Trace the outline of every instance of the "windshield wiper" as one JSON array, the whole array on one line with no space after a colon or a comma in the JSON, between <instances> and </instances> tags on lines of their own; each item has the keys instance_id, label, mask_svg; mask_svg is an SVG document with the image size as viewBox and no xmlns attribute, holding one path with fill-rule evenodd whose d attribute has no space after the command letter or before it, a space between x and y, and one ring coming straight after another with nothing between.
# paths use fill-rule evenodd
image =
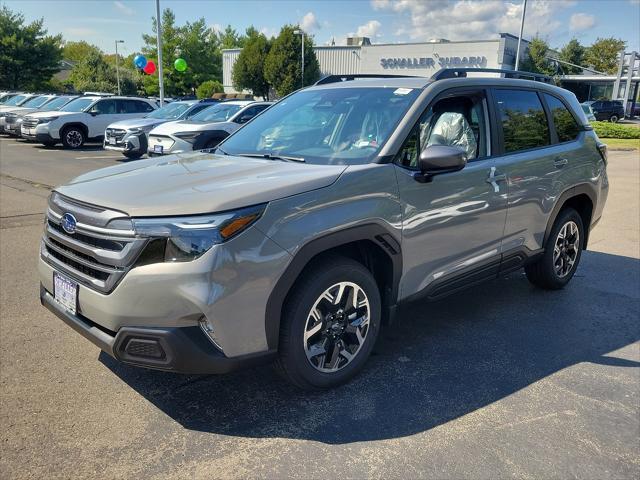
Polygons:
<instances>
[{"instance_id":1,"label":"windshield wiper","mask_svg":"<svg viewBox=\"0 0 640 480\"><path fill-rule=\"evenodd\" d=\"M261 158L271 160L291 161L296 162L304 163L305 159L302 157L298 157L283 155L266 154L252 153L238 153L233 155L255 158Z\"/></svg>"}]
</instances>

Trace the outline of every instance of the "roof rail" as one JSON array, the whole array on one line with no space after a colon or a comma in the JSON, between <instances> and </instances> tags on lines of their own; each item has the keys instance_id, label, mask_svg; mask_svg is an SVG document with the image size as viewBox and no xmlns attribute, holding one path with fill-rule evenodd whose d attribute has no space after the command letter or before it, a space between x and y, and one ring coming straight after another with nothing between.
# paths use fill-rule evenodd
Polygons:
<instances>
[{"instance_id":1,"label":"roof rail","mask_svg":"<svg viewBox=\"0 0 640 480\"><path fill-rule=\"evenodd\" d=\"M485 68L442 68L431 77L433 81L452 78L462 78L466 77L468 72L474 73L478 72L483 73L499 73L503 75L503 78L510 78L530 80L546 83L552 83L552 78L547 75L523 71L516 70Z\"/></svg>"},{"instance_id":2,"label":"roof rail","mask_svg":"<svg viewBox=\"0 0 640 480\"><path fill-rule=\"evenodd\" d=\"M373 79L380 78L416 78L415 76L407 75L381 74L344 74L342 75L337 74L333 75L328 75L318 80L314 85L321 85L359 79L365 79L369 78Z\"/></svg>"}]
</instances>

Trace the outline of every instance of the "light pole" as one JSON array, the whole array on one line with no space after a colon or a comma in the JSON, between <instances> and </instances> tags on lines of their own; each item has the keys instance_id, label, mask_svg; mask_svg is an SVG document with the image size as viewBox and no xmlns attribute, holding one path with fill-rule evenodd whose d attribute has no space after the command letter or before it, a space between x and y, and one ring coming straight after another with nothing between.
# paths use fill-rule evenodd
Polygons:
<instances>
[{"instance_id":1,"label":"light pole","mask_svg":"<svg viewBox=\"0 0 640 480\"><path fill-rule=\"evenodd\" d=\"M122 40L115 40L116 69L117 81L117 85L118 95L121 95L120 79L119 74L119 67L118 48L118 44L120 43L124 43L124 41Z\"/></svg>"},{"instance_id":2,"label":"light pole","mask_svg":"<svg viewBox=\"0 0 640 480\"><path fill-rule=\"evenodd\" d=\"M164 102L164 90L163 71L162 48L162 33L160 13L160 7L159 0L156 0L156 9L157 31L157 48L158 64L159 86L160 103L160 107L162 107Z\"/></svg>"},{"instance_id":3,"label":"light pole","mask_svg":"<svg viewBox=\"0 0 640 480\"><path fill-rule=\"evenodd\" d=\"M304 86L304 32L302 29L294 30L294 34L299 35L301 35L301 84L303 88Z\"/></svg>"},{"instance_id":4,"label":"light pole","mask_svg":"<svg viewBox=\"0 0 640 480\"><path fill-rule=\"evenodd\" d=\"M523 6L521 19L520 32L518 39L517 50L516 55L515 66L514 70L518 70L519 66L520 52L521 44L523 33L524 23L525 19L526 7L527 0L523 0Z\"/></svg>"}]
</instances>

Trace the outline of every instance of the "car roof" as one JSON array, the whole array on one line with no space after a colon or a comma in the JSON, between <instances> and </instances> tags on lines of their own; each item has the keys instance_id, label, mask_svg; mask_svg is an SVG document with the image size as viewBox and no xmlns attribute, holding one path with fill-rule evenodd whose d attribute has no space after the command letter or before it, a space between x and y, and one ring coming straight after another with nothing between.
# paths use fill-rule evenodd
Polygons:
<instances>
[{"instance_id":1,"label":"car roof","mask_svg":"<svg viewBox=\"0 0 640 480\"><path fill-rule=\"evenodd\" d=\"M389 77L387 78L365 78L339 82L329 83L312 87L312 88L317 89L325 88L329 89L334 88L355 88L359 87L398 88L424 88L433 81L427 77Z\"/></svg>"}]
</instances>

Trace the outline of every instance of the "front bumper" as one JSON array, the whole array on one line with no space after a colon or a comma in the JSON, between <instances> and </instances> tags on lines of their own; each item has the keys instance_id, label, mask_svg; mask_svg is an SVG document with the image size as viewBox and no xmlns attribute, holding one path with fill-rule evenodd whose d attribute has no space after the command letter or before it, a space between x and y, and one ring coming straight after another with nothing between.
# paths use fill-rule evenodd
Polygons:
<instances>
[{"instance_id":1,"label":"front bumper","mask_svg":"<svg viewBox=\"0 0 640 480\"><path fill-rule=\"evenodd\" d=\"M141 132L139 133L125 135L121 140L117 140L116 143L110 143L110 136L105 135L103 146L104 150L117 151L123 153L138 153L141 155L147 152L147 142L146 135Z\"/></svg>"},{"instance_id":2,"label":"front bumper","mask_svg":"<svg viewBox=\"0 0 640 480\"><path fill-rule=\"evenodd\" d=\"M117 333L106 330L79 314L74 315L60 307L51 294L41 284L40 289L40 300L43 305L68 325L112 357L124 363L148 368L188 374L220 374L269 362L275 358L275 351L269 351L229 358L214 347L198 326L154 328L123 327Z\"/></svg>"}]
</instances>

